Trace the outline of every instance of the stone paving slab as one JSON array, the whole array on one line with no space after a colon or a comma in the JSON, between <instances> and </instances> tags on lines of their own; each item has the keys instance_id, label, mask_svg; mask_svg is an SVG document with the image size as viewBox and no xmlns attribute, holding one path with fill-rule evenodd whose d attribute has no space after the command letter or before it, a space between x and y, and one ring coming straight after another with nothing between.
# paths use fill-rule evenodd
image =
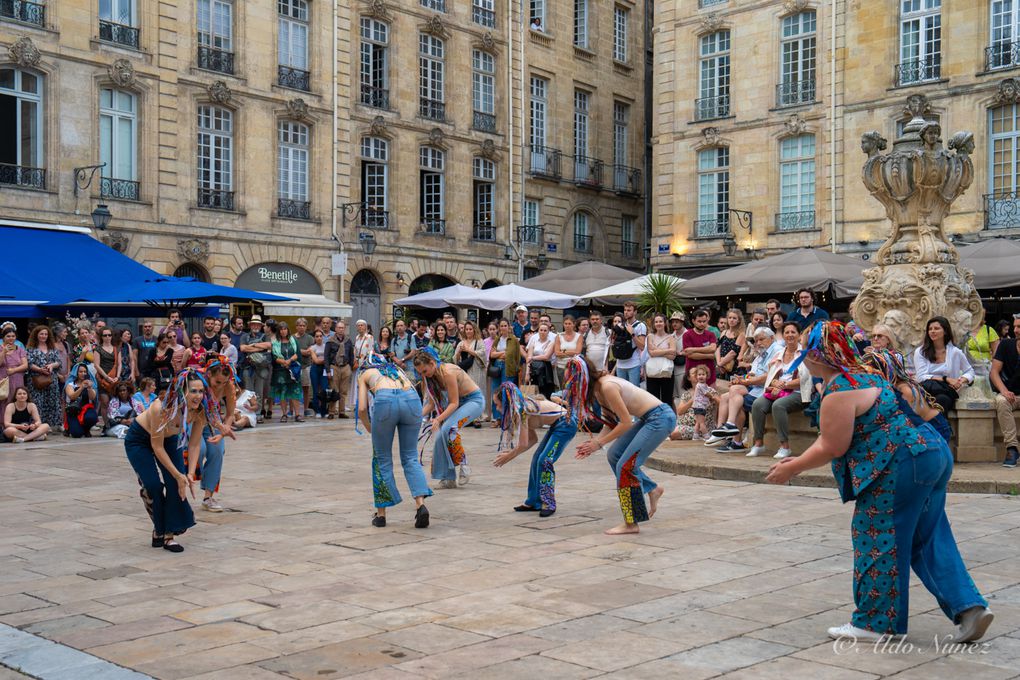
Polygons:
<instances>
[{"instance_id":1,"label":"stone paving slab","mask_svg":"<svg viewBox=\"0 0 1020 680\"><path fill-rule=\"evenodd\" d=\"M734 479L707 479L649 471L666 489L658 515L636 535L606 537L601 531L620 522L612 475L603 457L577 462L568 450L557 465L557 514L546 520L511 510L525 498L528 456L497 470L490 466L497 435L488 428L464 433L473 471L471 483L462 489L440 490L428 502L434 523L428 530L413 529L413 503L389 509L387 528L372 528L370 446L346 421L264 426L228 443L221 497L228 513L195 512L199 524L180 538L186 552L176 555L148 546L149 528L121 442L56 440L0 450L0 623L15 627L23 642L0 642L0 661L30 657L44 644L55 651L44 658L56 672L81 650L97 661L79 665L77 679L101 676L100 659L157 678L180 680L263 680L287 678L578 678L808 678L855 680L878 678L1017 678L1020 666L1020 497L955 493L949 500L950 517L973 575L998 614L987 646L971 654L937 648L932 640L953 630L916 579L911 590L911 650L837 649L824 636L825 627L845 622L851 614L849 512L826 485L775 487ZM658 457L722 456L673 442ZM732 457L759 476L770 461ZM961 478L976 467L957 466Z\"/></svg>"}]
</instances>

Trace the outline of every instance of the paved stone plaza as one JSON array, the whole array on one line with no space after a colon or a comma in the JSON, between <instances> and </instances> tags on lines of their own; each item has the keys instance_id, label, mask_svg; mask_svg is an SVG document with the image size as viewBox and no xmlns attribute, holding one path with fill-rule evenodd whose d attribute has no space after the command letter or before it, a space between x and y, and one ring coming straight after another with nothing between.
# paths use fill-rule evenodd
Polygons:
<instances>
[{"instance_id":1,"label":"paved stone plaza","mask_svg":"<svg viewBox=\"0 0 1020 680\"><path fill-rule=\"evenodd\" d=\"M601 531L621 521L605 460L564 458L558 468L558 512L548 520L510 510L523 500L528 460L524 456L500 471L489 466L497 434L491 429L466 432L474 476L467 488L438 491L430 501L432 528L412 528L412 502L390 510L386 529L372 528L368 438L354 434L352 421L267 426L229 443L221 501L231 510L218 515L196 511L200 524L181 539L187 550L179 556L148 547L150 526L120 442L101 439L73 441L60 438L35 446L0 446L0 623L157 678L373 678L710 678L1012 678L1020 673L1020 500L1002 495L953 495L949 514L973 574L997 615L988 643L963 651L947 649L941 638L953 630L915 579L909 645L834 647L824 629L848 621L850 600L849 507L840 506L833 489L771 486L649 473L667 487L658 514L637 536L606 537ZM104 677L97 660L89 672L58 677ZM10 652L0 641L0 658L12 666ZM1 678L22 676L0 668Z\"/></svg>"}]
</instances>

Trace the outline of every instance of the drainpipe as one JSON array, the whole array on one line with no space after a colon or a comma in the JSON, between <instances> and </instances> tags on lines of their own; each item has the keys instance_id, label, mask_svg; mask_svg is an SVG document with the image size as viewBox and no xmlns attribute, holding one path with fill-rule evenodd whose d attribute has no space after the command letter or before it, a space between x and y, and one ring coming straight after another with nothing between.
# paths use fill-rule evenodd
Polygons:
<instances>
[{"instance_id":1,"label":"drainpipe","mask_svg":"<svg viewBox=\"0 0 1020 680\"><path fill-rule=\"evenodd\" d=\"M525 185L526 179L526 165L524 161L527 152L525 131L526 117L526 92L525 88L526 76L525 47L526 31L530 31L530 22L525 16L525 0L520 0L519 8L520 24L520 47L519 52L520 72L519 81L520 103L520 141L521 151L520 184L520 213L523 221L526 197ZM517 248L518 264L518 282L523 281L524 265L524 250L523 233L518 232ZM540 250L543 246L540 240L539 246ZM511 233L511 242L514 237Z\"/></svg>"},{"instance_id":2,"label":"drainpipe","mask_svg":"<svg viewBox=\"0 0 1020 680\"><path fill-rule=\"evenodd\" d=\"M338 133L339 94L338 89L338 59L339 55L338 38L338 0L333 0L333 41L331 53L332 68L333 102L332 139L332 158L331 215L331 231L333 240L339 244L340 253L344 253L344 244L338 233L337 223L338 217L338 148L339 144ZM339 275L339 292L338 299L340 303L344 303L344 274Z\"/></svg>"},{"instance_id":3,"label":"drainpipe","mask_svg":"<svg viewBox=\"0 0 1020 680\"><path fill-rule=\"evenodd\" d=\"M513 181L515 168L513 155L515 139L514 130L512 92L514 79L512 70L513 50L512 10L513 4L512 0L507 0L506 7L506 33L508 44L506 73L507 95L507 107L508 145L509 154L507 178L507 189L508 193L507 204L508 232L508 239L512 244L514 231L513 208L514 199L513 192Z\"/></svg>"},{"instance_id":4,"label":"drainpipe","mask_svg":"<svg viewBox=\"0 0 1020 680\"><path fill-rule=\"evenodd\" d=\"M837 45L836 34L837 20L836 22L837 0L831 0L830 51L830 185L830 213L831 235L831 252L837 253L836 212L836 49Z\"/></svg>"}]
</instances>

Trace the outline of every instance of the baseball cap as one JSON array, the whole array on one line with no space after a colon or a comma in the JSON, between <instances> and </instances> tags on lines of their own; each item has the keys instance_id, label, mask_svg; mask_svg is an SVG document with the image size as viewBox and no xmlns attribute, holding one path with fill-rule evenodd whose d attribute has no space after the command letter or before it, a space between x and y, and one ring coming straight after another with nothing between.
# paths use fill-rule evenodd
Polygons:
<instances>
[{"instance_id":1,"label":"baseball cap","mask_svg":"<svg viewBox=\"0 0 1020 680\"><path fill-rule=\"evenodd\" d=\"M682 313L684 312L677 311L671 315L670 320L677 320L684 321L686 316Z\"/></svg>"},{"instance_id":2,"label":"baseball cap","mask_svg":"<svg viewBox=\"0 0 1020 680\"><path fill-rule=\"evenodd\" d=\"M515 311L523 311L527 312L528 308L524 305L520 305L516 307Z\"/></svg>"}]
</instances>

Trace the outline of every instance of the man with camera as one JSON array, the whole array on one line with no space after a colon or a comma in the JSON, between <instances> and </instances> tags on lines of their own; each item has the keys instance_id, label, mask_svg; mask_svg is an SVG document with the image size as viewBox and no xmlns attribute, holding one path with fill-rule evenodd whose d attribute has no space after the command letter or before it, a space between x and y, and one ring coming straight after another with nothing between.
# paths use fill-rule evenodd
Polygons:
<instances>
[{"instance_id":1,"label":"man with camera","mask_svg":"<svg viewBox=\"0 0 1020 680\"><path fill-rule=\"evenodd\" d=\"M181 318L181 312L177 309L170 309L168 315L168 323L159 333L172 333L176 338L175 345L187 348L190 343L190 339L184 328L184 324Z\"/></svg>"}]
</instances>

